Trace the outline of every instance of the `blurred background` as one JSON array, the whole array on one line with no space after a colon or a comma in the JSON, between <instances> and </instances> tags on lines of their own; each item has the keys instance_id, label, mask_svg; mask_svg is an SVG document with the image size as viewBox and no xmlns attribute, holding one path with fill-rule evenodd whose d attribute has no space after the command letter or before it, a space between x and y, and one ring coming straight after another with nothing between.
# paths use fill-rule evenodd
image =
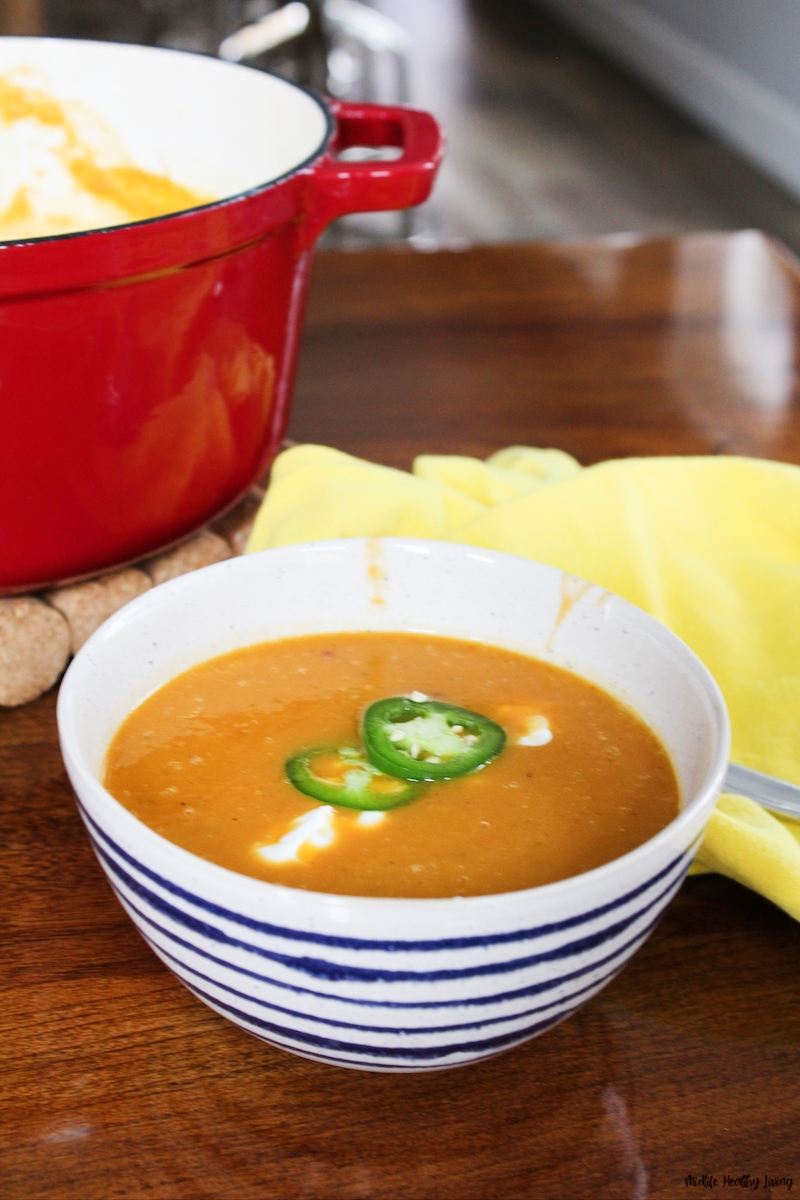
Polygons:
<instances>
[{"instance_id":1,"label":"blurred background","mask_svg":"<svg viewBox=\"0 0 800 1200\"><path fill-rule=\"evenodd\" d=\"M432 200L411 214L377 214L345 218L326 234L326 244L354 248L404 240L422 250L499 240L580 239L600 234L653 235L703 229L761 228L800 252L800 85L795 67L800 33L800 7L795 0L566 0L309 0L284 4L274 0L0 0L3 32L138 42L224 56L344 98L408 103L434 111L448 135L448 153Z\"/></svg>"}]
</instances>

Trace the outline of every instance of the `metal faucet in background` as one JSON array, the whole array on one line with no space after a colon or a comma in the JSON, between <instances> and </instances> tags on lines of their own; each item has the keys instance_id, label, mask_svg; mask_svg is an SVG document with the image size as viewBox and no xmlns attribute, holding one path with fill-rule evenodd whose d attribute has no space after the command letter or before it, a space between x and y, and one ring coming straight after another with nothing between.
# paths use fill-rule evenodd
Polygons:
<instances>
[{"instance_id":1,"label":"metal faucet in background","mask_svg":"<svg viewBox=\"0 0 800 1200\"><path fill-rule=\"evenodd\" d=\"M343 98L406 104L409 100L409 82L408 63L410 39L406 31L394 21L357 0L325 0L321 3L293 0L225 38L219 46L219 57L234 62L247 61L285 45L307 33L316 20L320 22L327 49L327 78L325 91ZM393 63L394 85L391 95L381 95L376 69L376 56L384 55Z\"/></svg>"},{"instance_id":2,"label":"metal faucet in background","mask_svg":"<svg viewBox=\"0 0 800 1200\"><path fill-rule=\"evenodd\" d=\"M267 14L257 21L246 25L224 39L219 46L218 55L227 61L237 63L255 58L296 38L305 32L311 20L311 12L307 5L297 0L291 2Z\"/></svg>"},{"instance_id":3,"label":"metal faucet in background","mask_svg":"<svg viewBox=\"0 0 800 1200\"><path fill-rule=\"evenodd\" d=\"M382 101L403 104L409 103L410 95L408 62L411 46L409 34L394 21L357 0L324 0L323 15L332 32L334 44L329 55L329 88L332 94L346 96L345 89L357 80L362 84L361 100L373 102ZM394 65L394 95L381 95L375 71L375 60L378 55L387 55Z\"/></svg>"},{"instance_id":4,"label":"metal faucet in background","mask_svg":"<svg viewBox=\"0 0 800 1200\"><path fill-rule=\"evenodd\" d=\"M250 61L294 43L295 80L342 99L406 105L410 100L409 65L411 41L407 32L393 20L357 0L292 0L226 37L219 46L219 57L232 62ZM349 160L374 161L396 156L395 148L351 147L342 154ZM399 239L406 240L414 234L414 215L412 209L397 213ZM335 225L330 240L339 241Z\"/></svg>"}]
</instances>

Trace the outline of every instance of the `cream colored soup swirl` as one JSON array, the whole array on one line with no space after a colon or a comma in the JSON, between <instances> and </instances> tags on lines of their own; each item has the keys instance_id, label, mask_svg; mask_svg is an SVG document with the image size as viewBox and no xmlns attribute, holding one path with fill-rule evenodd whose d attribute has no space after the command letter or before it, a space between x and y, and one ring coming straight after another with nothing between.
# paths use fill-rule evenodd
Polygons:
<instances>
[{"instance_id":1,"label":"cream colored soup swirl","mask_svg":"<svg viewBox=\"0 0 800 1200\"><path fill-rule=\"evenodd\" d=\"M78 102L56 100L26 72L16 71L0 76L0 241L23 240L106 227L147 219L190 208L215 198L200 195L165 176L145 171L130 160L116 135L97 114Z\"/></svg>"}]
</instances>

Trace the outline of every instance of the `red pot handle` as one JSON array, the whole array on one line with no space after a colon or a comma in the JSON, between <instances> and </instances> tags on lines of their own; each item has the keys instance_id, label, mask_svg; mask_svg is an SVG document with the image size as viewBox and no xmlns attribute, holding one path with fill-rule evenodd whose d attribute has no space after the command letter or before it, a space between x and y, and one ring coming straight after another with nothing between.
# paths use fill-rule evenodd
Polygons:
<instances>
[{"instance_id":1,"label":"red pot handle","mask_svg":"<svg viewBox=\"0 0 800 1200\"><path fill-rule=\"evenodd\" d=\"M329 105L336 121L336 129L325 156L308 169L310 184L306 207L307 217L303 232L303 242L309 246L331 221L347 213L399 209L418 205L429 196L443 152L444 142L442 132L434 118L426 112L405 107L350 103L328 100ZM395 161L351 163L338 160L336 156L341 150L355 146L397 146L403 149L403 156Z\"/></svg>"}]
</instances>

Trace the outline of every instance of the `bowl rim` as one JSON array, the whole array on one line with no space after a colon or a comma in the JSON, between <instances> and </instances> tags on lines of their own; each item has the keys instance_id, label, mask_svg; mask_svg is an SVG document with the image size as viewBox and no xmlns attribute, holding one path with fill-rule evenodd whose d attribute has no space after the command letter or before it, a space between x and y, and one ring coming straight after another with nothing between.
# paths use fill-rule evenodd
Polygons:
<instances>
[{"instance_id":1,"label":"bowl rim","mask_svg":"<svg viewBox=\"0 0 800 1200\"><path fill-rule=\"evenodd\" d=\"M280 897L292 907L286 912L332 904L352 906L354 912L401 906L410 914L423 915L426 910L442 916L445 908L465 914L496 907L499 903L524 904L527 898L545 901L583 892L638 867L652 855L667 847L720 793L729 761L731 734L728 711L721 690L705 664L675 633L645 610L610 591L615 600L648 624L657 639L679 654L705 688L719 727L711 730L712 746L711 760L701 785L672 821L652 837L625 854L586 871L531 888L469 896L425 897L379 897L315 891L267 881L226 868L177 845L145 824L113 796L94 774L80 751L71 708L77 699L88 657L130 623L158 607L169 604L207 574L249 570L245 563L263 561L262 555L288 557L321 549L328 551L377 540L360 537L298 543L240 556L204 567L153 588L132 600L100 626L74 656L61 682L57 703L57 722L62 755L71 779L74 773L98 805L110 810L147 844L173 855L186 867L207 874L211 881L246 894L255 901L273 896ZM561 568L524 557L464 543L405 537L380 537L381 542L439 553L473 553L564 573ZM74 784L79 811L83 816L84 806ZM693 854L699 839L684 855Z\"/></svg>"},{"instance_id":2,"label":"bowl rim","mask_svg":"<svg viewBox=\"0 0 800 1200\"><path fill-rule=\"evenodd\" d=\"M268 76L289 88L305 94L317 105L323 117L324 129L321 140L313 151L303 160L279 176L239 192L227 194L214 200L143 219L93 227L65 233L15 239L0 239L0 248L60 243L99 234L107 235L208 212L258 196L284 183L293 176L309 168L326 155L335 132L336 124L331 107L327 100L307 87L286 79L274 72L261 70L192 51L175 48L103 41L98 39L64 38L7 35L2 42L53 43L63 45L79 44L112 49L112 53L121 48L126 51L142 51L200 59L219 66Z\"/></svg>"}]
</instances>

